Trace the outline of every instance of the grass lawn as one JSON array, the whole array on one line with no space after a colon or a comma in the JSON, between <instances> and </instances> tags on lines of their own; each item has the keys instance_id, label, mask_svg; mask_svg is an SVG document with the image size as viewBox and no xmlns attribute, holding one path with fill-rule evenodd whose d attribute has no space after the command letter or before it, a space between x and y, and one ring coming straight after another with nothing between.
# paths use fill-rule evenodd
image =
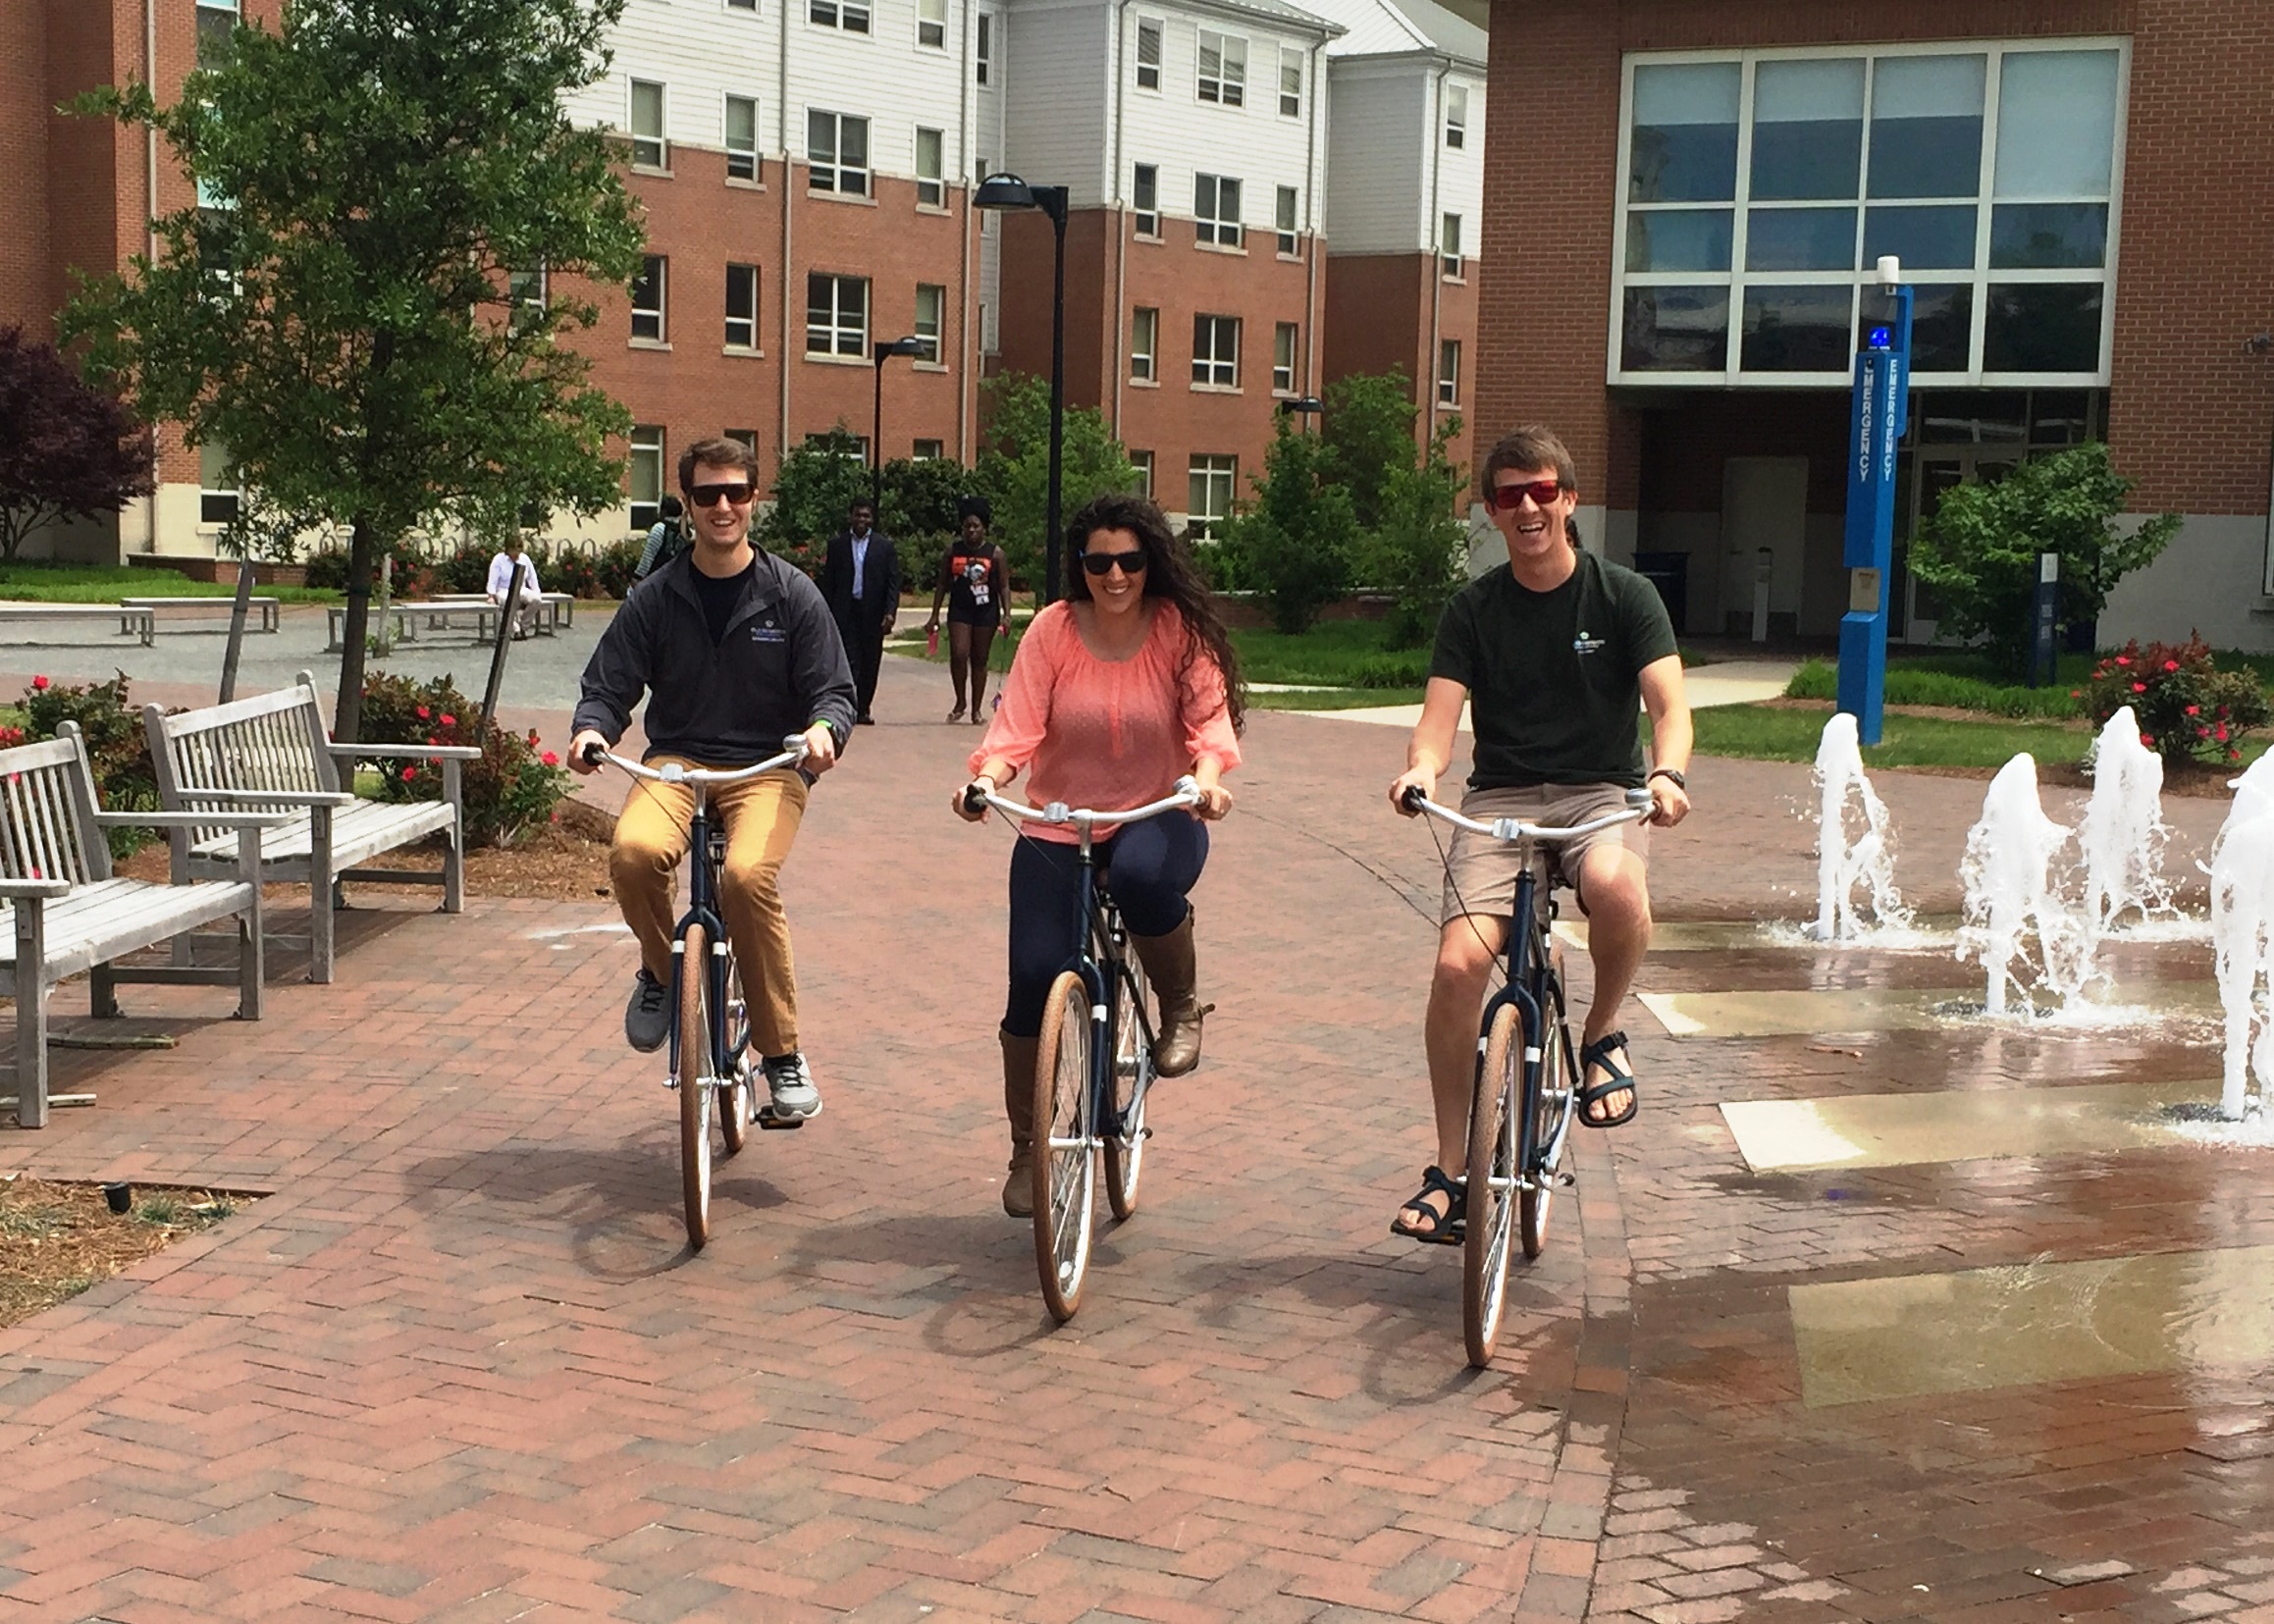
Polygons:
<instances>
[{"instance_id":1,"label":"grass lawn","mask_svg":"<svg viewBox=\"0 0 2274 1624\"><path fill-rule=\"evenodd\" d=\"M228 599L235 595L235 584L198 582L172 570L17 560L0 562L0 599L61 602L114 603L126 597L208 597ZM291 602L339 602L343 596L337 591L304 587L256 585L254 594Z\"/></svg>"},{"instance_id":2,"label":"grass lawn","mask_svg":"<svg viewBox=\"0 0 2274 1624\"><path fill-rule=\"evenodd\" d=\"M2079 727L2028 721L1980 721L1886 715L1880 744L1863 750L1869 767L1926 766L1994 768L2025 751L2042 765L2080 761L2091 744L2092 734ZM1806 762L1814 760L1825 718L1820 711L1727 705L1693 712L1697 752L1704 755ZM2266 751L2265 740L2246 741L2236 772Z\"/></svg>"}]
</instances>

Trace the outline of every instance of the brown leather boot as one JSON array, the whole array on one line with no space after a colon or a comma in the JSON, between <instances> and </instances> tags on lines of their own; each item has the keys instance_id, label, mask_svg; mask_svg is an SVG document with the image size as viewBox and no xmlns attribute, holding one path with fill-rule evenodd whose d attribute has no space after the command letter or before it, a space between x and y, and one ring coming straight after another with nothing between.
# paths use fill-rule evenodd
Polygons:
<instances>
[{"instance_id":1,"label":"brown leather boot","mask_svg":"<svg viewBox=\"0 0 2274 1624\"><path fill-rule=\"evenodd\" d=\"M1031 1217L1032 1209L1031 1168L1032 1164L1034 1084L1039 1036L1019 1037L999 1030L1003 1061L1005 1110L1011 1133L1011 1155L1002 1191L1002 1206L1007 1215L1022 1218Z\"/></svg>"},{"instance_id":2,"label":"brown leather boot","mask_svg":"<svg viewBox=\"0 0 2274 1624\"><path fill-rule=\"evenodd\" d=\"M1193 916L1190 911L1180 927L1163 937L1130 936L1158 1001L1160 1027L1153 1054L1156 1071L1161 1076L1181 1076L1192 1071L1201 1057L1202 1018L1214 1008L1197 1003Z\"/></svg>"}]
</instances>

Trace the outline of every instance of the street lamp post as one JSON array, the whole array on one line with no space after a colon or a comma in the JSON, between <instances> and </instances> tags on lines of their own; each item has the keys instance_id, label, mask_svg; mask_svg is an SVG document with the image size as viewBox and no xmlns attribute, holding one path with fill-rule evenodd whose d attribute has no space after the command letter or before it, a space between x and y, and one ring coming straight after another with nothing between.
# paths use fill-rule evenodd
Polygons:
<instances>
[{"instance_id":1,"label":"street lamp post","mask_svg":"<svg viewBox=\"0 0 2274 1624\"><path fill-rule=\"evenodd\" d=\"M873 472L872 501L880 509L881 498L881 380L886 360L893 356L916 356L927 353L926 341L915 337L905 337L894 341L876 341L873 346L874 373L874 400L871 453Z\"/></svg>"},{"instance_id":2,"label":"street lamp post","mask_svg":"<svg viewBox=\"0 0 2274 1624\"><path fill-rule=\"evenodd\" d=\"M1040 209L1051 220L1055 238L1050 393L1044 554L1045 574L1044 602L1056 602L1061 595L1061 526L1064 396L1064 282L1069 194L1065 185L1031 185L1015 174L1000 173L986 177L973 197L973 206L985 210Z\"/></svg>"}]
</instances>

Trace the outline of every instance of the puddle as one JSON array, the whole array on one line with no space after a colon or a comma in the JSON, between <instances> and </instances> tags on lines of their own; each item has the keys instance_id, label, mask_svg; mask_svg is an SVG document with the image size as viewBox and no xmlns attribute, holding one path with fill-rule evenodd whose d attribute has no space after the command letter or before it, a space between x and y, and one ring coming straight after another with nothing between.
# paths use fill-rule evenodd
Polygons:
<instances>
[{"instance_id":1,"label":"puddle","mask_svg":"<svg viewBox=\"0 0 2274 1624\"><path fill-rule=\"evenodd\" d=\"M1669 1035L1722 1038L1943 1029L1956 1025L2054 1035L2151 1026L2172 1040L2213 1042L2220 1010L2215 985L2205 982L2158 982L2155 1005L2084 1004L2036 1016L1986 1017L1979 988L1924 988L1777 989L1730 992L1646 992L1635 995Z\"/></svg>"},{"instance_id":2,"label":"puddle","mask_svg":"<svg viewBox=\"0 0 2274 1624\"><path fill-rule=\"evenodd\" d=\"M1719 1107L1748 1166L1757 1174L1889 1167L1987 1159L2092 1153L2183 1142L2192 1136L2174 1114L2185 1106L2216 1097L2217 1078L2193 1078L2158 1084L2079 1085L2037 1089L1854 1095L1815 1100L1726 1102Z\"/></svg>"}]
</instances>

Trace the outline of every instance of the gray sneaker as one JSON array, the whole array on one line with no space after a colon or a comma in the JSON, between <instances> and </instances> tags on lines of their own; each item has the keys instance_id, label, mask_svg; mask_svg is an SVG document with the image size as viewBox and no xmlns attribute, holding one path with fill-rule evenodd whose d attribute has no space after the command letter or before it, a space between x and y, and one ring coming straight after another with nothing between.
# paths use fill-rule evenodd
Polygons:
<instances>
[{"instance_id":1,"label":"gray sneaker","mask_svg":"<svg viewBox=\"0 0 2274 1624\"><path fill-rule=\"evenodd\" d=\"M787 1056L765 1059L763 1068L770 1092L770 1111L775 1120L796 1122L818 1116L822 1108L822 1101L802 1052L793 1052Z\"/></svg>"},{"instance_id":2,"label":"gray sneaker","mask_svg":"<svg viewBox=\"0 0 2274 1624\"><path fill-rule=\"evenodd\" d=\"M670 1033L669 987L651 975L643 967L638 970L634 989L625 1011L624 1027L628 1042L638 1052L654 1052L661 1047Z\"/></svg>"}]
</instances>

